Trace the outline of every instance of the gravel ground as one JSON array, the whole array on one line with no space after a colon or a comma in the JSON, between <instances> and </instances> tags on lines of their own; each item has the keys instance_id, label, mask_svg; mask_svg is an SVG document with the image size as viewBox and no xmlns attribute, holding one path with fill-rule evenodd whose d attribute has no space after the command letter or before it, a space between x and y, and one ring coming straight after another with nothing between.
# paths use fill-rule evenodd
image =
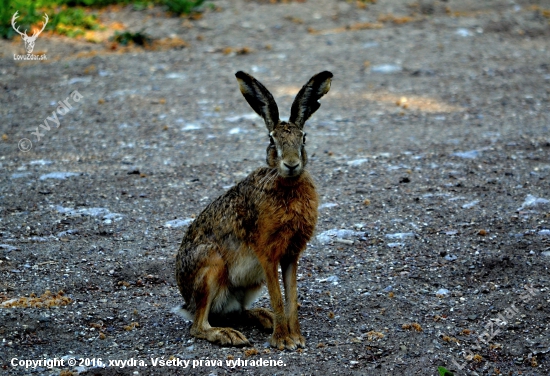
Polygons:
<instances>
[{"instance_id":1,"label":"gravel ground","mask_svg":"<svg viewBox=\"0 0 550 376\"><path fill-rule=\"evenodd\" d=\"M0 41L0 135L0 310L1 366L5 374L84 375L177 374L436 375L440 365L459 375L548 375L550 371L549 298L550 222L550 3L546 1L378 1L364 9L351 1L323 0L271 4L267 1L220 0L197 21L170 17L157 8L140 11L114 8L100 13L104 23L120 21L133 32L143 29L156 39L169 38L154 50L114 47L111 42L92 43L53 36L40 36L35 50L47 53L46 62L15 62L12 55L23 51L22 40ZM237 326L254 344L247 349L223 348L189 336L189 323L169 311L182 302L174 280L175 254L188 224L211 201L264 162L268 134L240 94L233 74L240 69L253 74L274 93L284 118L299 87L318 71L330 70L334 75L331 91L322 99L322 107L306 125L311 173L317 182L322 204L317 231L299 264L299 316L308 347L295 352L271 350L266 343L269 334L246 326ZM18 361L62 358L63 364L25 369ZM71 107L55 124L52 113L66 97ZM25 137L33 143L30 152L19 151L18 142ZM31 133L50 116L50 130L40 128L41 140ZM154 366L155 359L176 361L176 365ZM256 304L269 307L267 291ZM85 360L69 365L71 357ZM94 368L99 359L108 366ZM7 308L29 304L35 308ZM266 367L264 360L280 363Z\"/></svg>"}]
</instances>

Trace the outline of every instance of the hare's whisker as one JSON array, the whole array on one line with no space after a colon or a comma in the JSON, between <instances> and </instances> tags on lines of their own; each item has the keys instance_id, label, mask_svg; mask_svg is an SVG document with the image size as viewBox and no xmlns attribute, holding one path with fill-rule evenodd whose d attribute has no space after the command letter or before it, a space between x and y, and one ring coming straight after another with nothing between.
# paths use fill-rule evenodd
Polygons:
<instances>
[{"instance_id":1,"label":"hare's whisker","mask_svg":"<svg viewBox=\"0 0 550 376\"><path fill-rule=\"evenodd\" d=\"M273 170L268 171L268 173L260 180L258 189L259 188L264 188L268 185L269 185L272 179L272 176L276 176L277 174L277 170L275 169L271 169Z\"/></svg>"}]
</instances>

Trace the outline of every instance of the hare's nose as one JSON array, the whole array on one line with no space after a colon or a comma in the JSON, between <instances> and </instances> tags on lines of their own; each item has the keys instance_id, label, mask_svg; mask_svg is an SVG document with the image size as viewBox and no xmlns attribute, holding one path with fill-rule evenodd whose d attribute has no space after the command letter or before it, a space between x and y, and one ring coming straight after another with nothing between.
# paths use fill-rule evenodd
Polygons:
<instances>
[{"instance_id":1,"label":"hare's nose","mask_svg":"<svg viewBox=\"0 0 550 376\"><path fill-rule=\"evenodd\" d=\"M290 165L285 162L284 165L290 170L288 171L293 171L295 169L299 166L299 162L294 165Z\"/></svg>"}]
</instances>

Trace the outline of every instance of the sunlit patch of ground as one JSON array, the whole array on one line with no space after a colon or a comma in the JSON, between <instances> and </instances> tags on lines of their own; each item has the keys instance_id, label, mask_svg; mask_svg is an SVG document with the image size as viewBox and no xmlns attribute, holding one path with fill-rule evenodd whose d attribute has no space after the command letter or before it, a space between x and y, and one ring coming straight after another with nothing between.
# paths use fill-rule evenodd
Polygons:
<instances>
[{"instance_id":1,"label":"sunlit patch of ground","mask_svg":"<svg viewBox=\"0 0 550 376\"><path fill-rule=\"evenodd\" d=\"M377 92L375 93L363 93L360 97L367 100L394 106L415 111L431 113L440 113L459 112L464 110L462 107L449 104L442 101L436 98L416 95L405 95L386 92Z\"/></svg>"},{"instance_id":2,"label":"sunlit patch of ground","mask_svg":"<svg viewBox=\"0 0 550 376\"><path fill-rule=\"evenodd\" d=\"M374 23L368 22L363 23L356 23L352 24L342 27L320 30L315 29L310 27L308 30L309 33L315 35L321 35L336 34L346 32L356 31L370 29L380 29L384 27L383 23L378 22Z\"/></svg>"},{"instance_id":3,"label":"sunlit patch of ground","mask_svg":"<svg viewBox=\"0 0 550 376\"><path fill-rule=\"evenodd\" d=\"M386 91L379 91L375 92L358 93L356 97L372 102L375 102L386 106L395 107L400 110L409 110L430 113L447 113L464 111L463 107L449 104L439 99L432 97L416 95L391 93ZM276 97L289 96L295 96L301 87L290 85L278 86L273 88L273 92ZM342 93L337 90L333 90L330 94L334 97L341 97L354 94L346 94Z\"/></svg>"}]
</instances>

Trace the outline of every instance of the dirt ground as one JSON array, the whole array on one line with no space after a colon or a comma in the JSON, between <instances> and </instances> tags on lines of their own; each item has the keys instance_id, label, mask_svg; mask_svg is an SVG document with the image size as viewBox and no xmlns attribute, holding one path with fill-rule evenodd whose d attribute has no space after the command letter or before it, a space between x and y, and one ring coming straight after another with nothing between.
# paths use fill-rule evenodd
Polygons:
<instances>
[{"instance_id":1,"label":"dirt ground","mask_svg":"<svg viewBox=\"0 0 550 376\"><path fill-rule=\"evenodd\" d=\"M0 306L0 357L3 374L81 375L229 375L437 375L441 365L459 375L550 375L550 275L550 1L414 1L380 0L364 8L353 1L315 0L274 4L268 1L220 0L197 20L170 17L157 8L145 10L112 9L101 14L103 22L121 22L131 31L143 30L166 44L152 51L45 35L37 39L35 50L48 56L44 62L13 61L23 50L22 40L0 41ZM307 348L293 352L268 348L268 333L238 325L254 346L242 349L220 347L189 336L190 323L169 311L182 302L174 278L174 257L188 224L211 201L264 162L268 132L239 92L234 73L241 69L254 75L273 92L286 119L294 96L311 75L326 69L334 74L331 91L322 99L322 106L306 125L310 171L316 181L322 204L316 233L299 263L299 314ZM268 308L269 298L265 292L256 304ZM66 98L72 108L55 110ZM46 120L51 129L38 128Z\"/></svg>"}]
</instances>

